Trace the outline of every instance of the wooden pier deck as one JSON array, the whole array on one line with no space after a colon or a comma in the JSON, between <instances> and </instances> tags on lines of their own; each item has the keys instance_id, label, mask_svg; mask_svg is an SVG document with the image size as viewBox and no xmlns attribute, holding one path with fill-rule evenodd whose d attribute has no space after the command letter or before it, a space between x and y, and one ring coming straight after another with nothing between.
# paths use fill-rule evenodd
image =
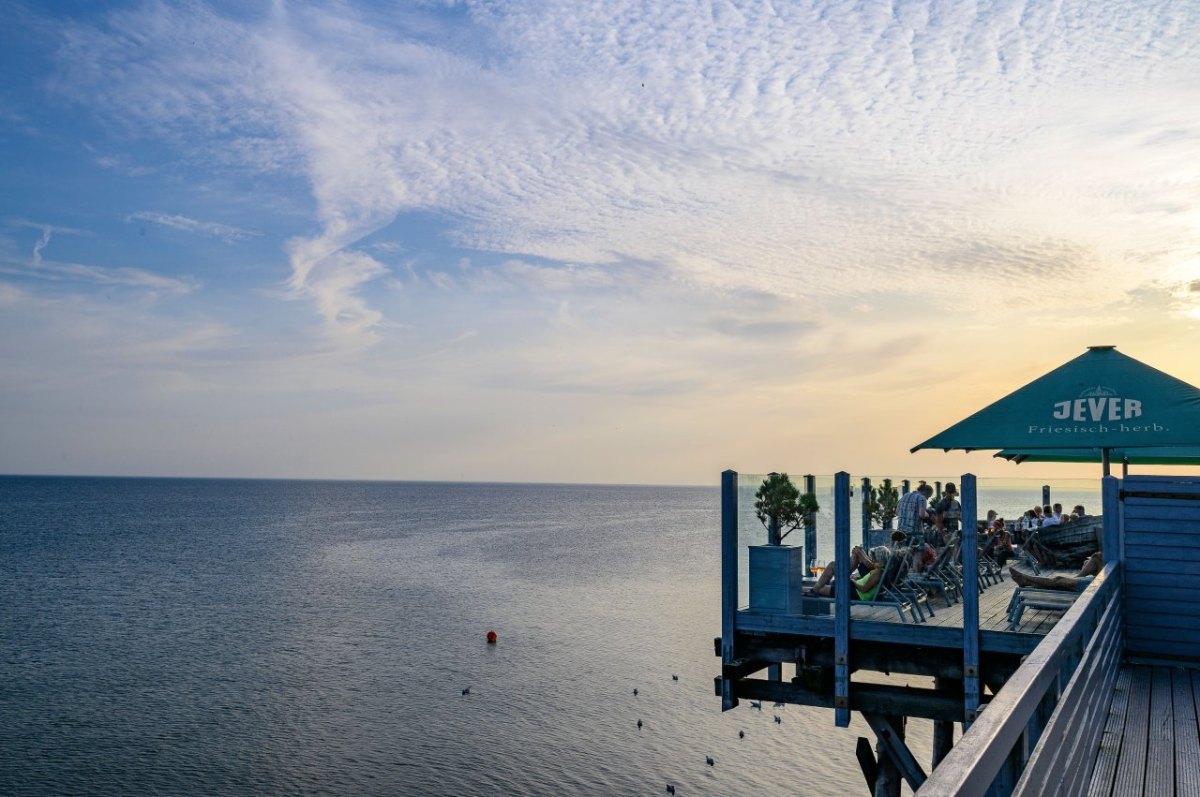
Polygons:
<instances>
[{"instance_id":1,"label":"wooden pier deck","mask_svg":"<svg viewBox=\"0 0 1200 797\"><path fill-rule=\"evenodd\" d=\"M1008 608L1015 585L1007 575L997 584L990 585L980 596L979 609L979 629L985 632L1001 632L1043 637L1052 629L1063 613L1030 608L1024 613L1017 630L1009 632ZM963 628L963 603L959 602L949 606L939 597L932 598L935 615L915 627ZM852 614L853 619L896 623L900 622L895 610L886 606L853 606ZM1036 644L1037 640L1031 639L1032 644Z\"/></svg>"},{"instance_id":2,"label":"wooden pier deck","mask_svg":"<svg viewBox=\"0 0 1200 797\"><path fill-rule=\"evenodd\" d=\"M1200 477L1105 477L1102 482L1104 568L1068 604L1045 594L1034 595L1016 629L1008 628L1008 609L1015 587L1010 576L980 592L968 588L963 603L948 606L933 597L935 614L924 622L902 622L894 605L851 603L849 590L821 606L792 591L787 602L758 601L759 610L738 608L738 524L736 472L722 475L722 634L715 646L723 667L714 684L726 711L745 698L833 708L835 724L846 728L852 711L861 714L875 734L875 745L860 737L856 753L871 792L899 797L901 779L920 797L1056 797L1060 795L1200 797L1200 601L1187 586L1200 571L1200 549L1190 543L1200 526ZM834 474L834 536L838 582L850 579L849 473ZM933 720L932 770L926 773L903 738L907 716ZM975 476L961 476L964 527L976 524ZM962 547L962 571L976 572L976 546ZM886 678L854 679L855 672L882 673Z\"/></svg>"},{"instance_id":3,"label":"wooden pier deck","mask_svg":"<svg viewBox=\"0 0 1200 797\"><path fill-rule=\"evenodd\" d=\"M903 641L907 644L961 649L964 623L964 604L960 602L948 605L939 597L932 597L934 615L919 623L901 621L895 608L888 604L872 605L855 604L851 606L851 639L871 641ZM1022 654L1030 652L1058 621L1063 613L1033 609L1026 610L1017 629L1008 628L1008 609L1015 586L1006 574L1003 580L986 588L979 596L979 627L983 650ZM765 634L795 634L803 636L833 637L833 609L831 605L829 615L783 614L742 609L737 612L737 629Z\"/></svg>"},{"instance_id":4,"label":"wooden pier deck","mask_svg":"<svg viewBox=\"0 0 1200 797\"><path fill-rule=\"evenodd\" d=\"M1174 666L1125 666L1120 673L1089 787L1088 797L1200 797L1200 727L1197 720L1197 702L1200 698L1200 671Z\"/></svg>"}]
</instances>

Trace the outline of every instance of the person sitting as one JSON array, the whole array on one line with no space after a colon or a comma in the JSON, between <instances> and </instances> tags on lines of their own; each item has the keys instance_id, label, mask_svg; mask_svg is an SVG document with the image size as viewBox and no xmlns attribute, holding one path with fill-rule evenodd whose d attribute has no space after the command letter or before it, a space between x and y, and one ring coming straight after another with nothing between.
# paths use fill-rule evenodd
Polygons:
<instances>
[{"instance_id":1,"label":"person sitting","mask_svg":"<svg viewBox=\"0 0 1200 797\"><path fill-rule=\"evenodd\" d=\"M937 561L938 554L934 547L928 542L916 540L913 546L913 551L910 566L913 571L917 573L923 573Z\"/></svg>"},{"instance_id":2,"label":"person sitting","mask_svg":"<svg viewBox=\"0 0 1200 797\"><path fill-rule=\"evenodd\" d=\"M884 566L880 561L871 558L861 546L855 546L851 552L851 579L855 590L851 597L861 601L870 601L874 599L879 590ZM833 580L836 568L836 561L831 561L822 572L814 586L804 594L814 596L835 597L836 584ZM855 571L861 572L865 567L867 575L854 577Z\"/></svg>"},{"instance_id":3,"label":"person sitting","mask_svg":"<svg viewBox=\"0 0 1200 797\"><path fill-rule=\"evenodd\" d=\"M1103 552L1097 551L1090 556L1074 576L1054 575L1035 575L1027 573L1014 566L1008 568L1013 581L1017 586L1072 591L1078 591L1103 570L1104 563Z\"/></svg>"},{"instance_id":4,"label":"person sitting","mask_svg":"<svg viewBox=\"0 0 1200 797\"><path fill-rule=\"evenodd\" d=\"M1002 517L995 522L990 556L1002 567L1011 559L1015 557L1015 552L1012 534L1008 530Z\"/></svg>"},{"instance_id":5,"label":"person sitting","mask_svg":"<svg viewBox=\"0 0 1200 797\"><path fill-rule=\"evenodd\" d=\"M1071 520L1078 520L1086 517L1086 512L1083 505L1075 505L1072 510L1071 515Z\"/></svg>"},{"instance_id":6,"label":"person sitting","mask_svg":"<svg viewBox=\"0 0 1200 797\"><path fill-rule=\"evenodd\" d=\"M1061 517L1055 514L1052 507L1049 505L1045 505L1042 510L1042 518L1041 527L1044 528L1061 524Z\"/></svg>"}]
</instances>

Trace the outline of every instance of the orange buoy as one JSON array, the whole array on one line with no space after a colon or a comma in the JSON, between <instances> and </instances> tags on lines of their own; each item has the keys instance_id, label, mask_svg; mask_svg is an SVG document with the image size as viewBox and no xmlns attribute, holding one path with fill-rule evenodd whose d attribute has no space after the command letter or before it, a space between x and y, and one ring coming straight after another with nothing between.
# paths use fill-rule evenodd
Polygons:
<instances>
[{"instance_id":1,"label":"orange buoy","mask_svg":"<svg viewBox=\"0 0 1200 797\"><path fill-rule=\"evenodd\" d=\"M489 631L487 634L487 642L490 644L495 644L498 637L496 631Z\"/></svg>"}]
</instances>

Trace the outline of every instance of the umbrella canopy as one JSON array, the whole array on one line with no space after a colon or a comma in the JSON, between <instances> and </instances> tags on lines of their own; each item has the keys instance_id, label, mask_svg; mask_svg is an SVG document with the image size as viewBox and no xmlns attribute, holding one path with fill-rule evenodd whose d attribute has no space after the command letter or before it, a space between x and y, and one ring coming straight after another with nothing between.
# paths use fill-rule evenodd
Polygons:
<instances>
[{"instance_id":1,"label":"umbrella canopy","mask_svg":"<svg viewBox=\"0 0 1200 797\"><path fill-rule=\"evenodd\" d=\"M1184 466L1189 465L1200 465L1200 447L1155 447L1124 449L1112 449L1109 453L1112 462L1124 462L1131 464L1151 464ZM1028 450L1004 449L993 456L1018 463L1024 462L1078 462L1082 463L1103 462L1103 450L1098 448L1087 449L1032 449Z\"/></svg>"},{"instance_id":2,"label":"umbrella canopy","mask_svg":"<svg viewBox=\"0 0 1200 797\"><path fill-rule=\"evenodd\" d=\"M965 449L1015 449L1023 453L1036 449L1107 449L1157 448L1200 445L1200 389L1116 351L1114 346L1093 346L1081 355L1028 384L911 449Z\"/></svg>"}]
</instances>

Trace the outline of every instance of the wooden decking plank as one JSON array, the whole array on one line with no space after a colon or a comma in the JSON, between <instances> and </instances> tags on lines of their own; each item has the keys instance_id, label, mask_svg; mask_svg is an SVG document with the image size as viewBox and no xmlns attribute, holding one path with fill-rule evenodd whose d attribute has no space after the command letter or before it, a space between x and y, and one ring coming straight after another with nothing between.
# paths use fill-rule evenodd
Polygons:
<instances>
[{"instance_id":1,"label":"wooden decking plank","mask_svg":"<svg viewBox=\"0 0 1200 797\"><path fill-rule=\"evenodd\" d=\"M1165 667L1153 667L1151 675L1151 701L1149 714L1146 777L1144 789L1146 795L1174 795L1174 756L1175 752L1171 678L1169 669Z\"/></svg>"},{"instance_id":2,"label":"wooden decking plank","mask_svg":"<svg viewBox=\"0 0 1200 797\"><path fill-rule=\"evenodd\" d=\"M1088 797L1107 797L1111 795L1118 761L1120 756L1125 720L1127 712L1131 679L1132 675L1131 668L1124 667L1118 677L1107 722L1100 744L1088 791Z\"/></svg>"},{"instance_id":3,"label":"wooden decking plank","mask_svg":"<svg viewBox=\"0 0 1200 797\"><path fill-rule=\"evenodd\" d=\"M1119 759L1112 794L1124 797L1139 797L1143 794L1146 772L1148 726L1150 703L1150 668L1134 666L1130 682L1128 703Z\"/></svg>"},{"instance_id":4,"label":"wooden decking plank","mask_svg":"<svg viewBox=\"0 0 1200 797\"><path fill-rule=\"evenodd\" d=\"M1200 797L1200 734L1198 730L1193 683L1200 688L1200 674L1181 668L1171 669L1173 685L1175 737L1175 792L1178 797Z\"/></svg>"}]
</instances>

